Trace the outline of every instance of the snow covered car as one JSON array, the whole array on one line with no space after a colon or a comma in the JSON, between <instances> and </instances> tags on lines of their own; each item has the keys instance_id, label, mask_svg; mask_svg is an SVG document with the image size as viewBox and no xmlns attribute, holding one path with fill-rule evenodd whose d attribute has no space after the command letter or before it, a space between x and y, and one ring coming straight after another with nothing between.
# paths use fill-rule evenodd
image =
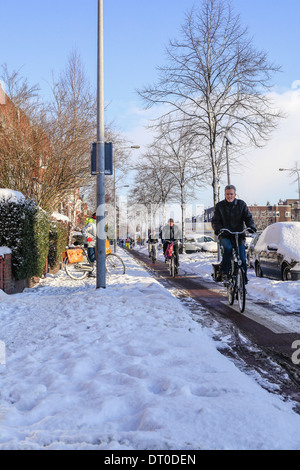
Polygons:
<instances>
[{"instance_id":1,"label":"snow covered car","mask_svg":"<svg viewBox=\"0 0 300 470\"><path fill-rule=\"evenodd\" d=\"M200 252L201 250L201 248L197 246L195 238L189 238L185 240L185 245L184 243L186 253Z\"/></svg>"},{"instance_id":2,"label":"snow covered car","mask_svg":"<svg viewBox=\"0 0 300 470\"><path fill-rule=\"evenodd\" d=\"M201 248L201 251L211 252L215 253L218 251L218 247L217 243L212 237L206 236L202 236L197 238L196 237L196 242L197 246Z\"/></svg>"},{"instance_id":3,"label":"snow covered car","mask_svg":"<svg viewBox=\"0 0 300 470\"><path fill-rule=\"evenodd\" d=\"M198 236L198 237L186 239L185 244L185 249L187 253L198 252L203 251L210 252L214 252L214 253L218 251L217 243L214 241L212 237L206 236Z\"/></svg>"},{"instance_id":4,"label":"snow covered car","mask_svg":"<svg viewBox=\"0 0 300 470\"><path fill-rule=\"evenodd\" d=\"M278 222L267 227L260 236L254 250L255 254L255 270L256 276L261 277L265 276L274 279L280 279L284 281L293 280L300 280L300 222Z\"/></svg>"},{"instance_id":5,"label":"snow covered car","mask_svg":"<svg viewBox=\"0 0 300 470\"><path fill-rule=\"evenodd\" d=\"M249 267L254 268L255 264L256 256L255 248L258 241L262 233L262 231L258 231L251 240L252 240L248 247L247 252L247 260Z\"/></svg>"}]
</instances>

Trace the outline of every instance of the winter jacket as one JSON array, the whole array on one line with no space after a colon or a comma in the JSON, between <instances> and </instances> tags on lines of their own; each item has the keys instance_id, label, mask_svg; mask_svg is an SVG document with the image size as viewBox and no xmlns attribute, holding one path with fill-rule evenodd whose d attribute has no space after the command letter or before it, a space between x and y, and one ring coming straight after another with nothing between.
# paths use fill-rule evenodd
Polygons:
<instances>
[{"instance_id":1,"label":"winter jacket","mask_svg":"<svg viewBox=\"0 0 300 470\"><path fill-rule=\"evenodd\" d=\"M161 238L164 240L169 240L173 241L181 239L182 237L180 228L176 225L173 225L173 227L170 227L170 225L165 225L162 230L162 234Z\"/></svg>"},{"instance_id":2,"label":"winter jacket","mask_svg":"<svg viewBox=\"0 0 300 470\"><path fill-rule=\"evenodd\" d=\"M152 243L158 243L159 241L158 237L156 235L150 234L148 239L147 243L151 244Z\"/></svg>"},{"instance_id":3,"label":"winter jacket","mask_svg":"<svg viewBox=\"0 0 300 470\"><path fill-rule=\"evenodd\" d=\"M90 219L90 222L83 228L82 233L85 238L85 242L87 243L87 247L90 248L92 248L96 246L96 222L94 219Z\"/></svg>"},{"instance_id":4,"label":"winter jacket","mask_svg":"<svg viewBox=\"0 0 300 470\"><path fill-rule=\"evenodd\" d=\"M238 199L234 199L233 203L228 203L225 199L217 204L215 210L211 223L216 235L218 235L223 227L233 232L241 232L247 227L251 227L253 231L256 231L255 225L253 220L252 215L248 208L247 204L243 201ZM220 238L230 238L230 235L225 232ZM239 237L243 240L245 237L245 233Z\"/></svg>"}]
</instances>

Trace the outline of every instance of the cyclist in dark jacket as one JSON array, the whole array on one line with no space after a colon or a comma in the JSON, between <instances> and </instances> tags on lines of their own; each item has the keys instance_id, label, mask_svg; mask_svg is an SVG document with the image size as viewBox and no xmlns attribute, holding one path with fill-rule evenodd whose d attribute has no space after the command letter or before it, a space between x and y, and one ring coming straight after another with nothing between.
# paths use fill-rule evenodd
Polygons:
<instances>
[{"instance_id":1,"label":"cyclist in dark jacket","mask_svg":"<svg viewBox=\"0 0 300 470\"><path fill-rule=\"evenodd\" d=\"M175 256L175 266L176 272L178 271L179 263L179 245L178 243L181 238L181 232L180 228L176 225L174 225L174 221L171 217L168 222L168 225L165 225L162 229L162 235L161 235L163 243L163 251L164 255L165 255L167 247L168 246L170 241L175 242L173 248L173 249Z\"/></svg>"},{"instance_id":2,"label":"cyclist in dark jacket","mask_svg":"<svg viewBox=\"0 0 300 470\"><path fill-rule=\"evenodd\" d=\"M241 232L244 230L245 226L251 228L252 233L256 232L254 221L246 203L242 200L236 199L236 188L232 184L225 187L225 199L217 204L215 210L212 220L212 226L216 235L219 235L220 231L225 228L233 232ZM223 249L223 256L221 266L221 271L223 280L226 280L230 271L232 252L232 236L224 231L220 237L220 244ZM240 255L246 274L247 272L247 266L245 244L245 234L239 236L239 245Z\"/></svg>"}]
</instances>

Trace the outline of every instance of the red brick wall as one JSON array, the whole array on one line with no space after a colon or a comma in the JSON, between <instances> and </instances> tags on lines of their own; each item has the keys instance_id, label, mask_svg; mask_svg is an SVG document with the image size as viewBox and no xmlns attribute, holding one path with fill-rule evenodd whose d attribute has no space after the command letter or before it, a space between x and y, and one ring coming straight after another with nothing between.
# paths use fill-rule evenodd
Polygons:
<instances>
[{"instance_id":1,"label":"red brick wall","mask_svg":"<svg viewBox=\"0 0 300 470\"><path fill-rule=\"evenodd\" d=\"M6 254L2 256L4 257L0 257L0 288L5 292L8 294L11 294L13 290L12 281L12 255L10 254Z\"/></svg>"},{"instance_id":2,"label":"red brick wall","mask_svg":"<svg viewBox=\"0 0 300 470\"><path fill-rule=\"evenodd\" d=\"M5 293L10 294L20 293L27 287L31 288L35 286L39 282L39 278L35 277L30 278L18 281L13 280L12 273L12 254L6 254L1 256L0 257L0 289L4 291Z\"/></svg>"}]
</instances>

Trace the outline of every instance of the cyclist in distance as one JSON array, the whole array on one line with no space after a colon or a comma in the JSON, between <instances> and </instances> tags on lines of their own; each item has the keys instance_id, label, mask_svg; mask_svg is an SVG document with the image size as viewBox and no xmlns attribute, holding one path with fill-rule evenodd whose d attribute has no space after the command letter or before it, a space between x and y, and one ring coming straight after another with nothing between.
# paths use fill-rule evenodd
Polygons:
<instances>
[{"instance_id":1,"label":"cyclist in distance","mask_svg":"<svg viewBox=\"0 0 300 470\"><path fill-rule=\"evenodd\" d=\"M154 245L156 253L156 259L157 257L157 244L159 241L158 237L157 236L155 231L153 231L153 232L149 234L148 241L147 240L148 246L148 250L149 258L151 258L151 255L152 245Z\"/></svg>"},{"instance_id":2,"label":"cyclist in distance","mask_svg":"<svg viewBox=\"0 0 300 470\"><path fill-rule=\"evenodd\" d=\"M219 235L222 229L227 229L233 232L242 232L244 229L244 224L251 229L252 234L257 231L251 214L246 203L241 200L236 198L236 187L233 185L227 185L225 188L225 199L217 203L211 224L216 235ZM220 244L223 249L223 255L221 265L221 269L222 281L227 281L231 265L233 237L228 233L224 231L220 237ZM247 267L245 243L245 234L239 235L239 250L244 269L247 283Z\"/></svg>"},{"instance_id":3,"label":"cyclist in distance","mask_svg":"<svg viewBox=\"0 0 300 470\"><path fill-rule=\"evenodd\" d=\"M175 266L176 270L178 270L179 262L179 244L175 242L179 241L181 238L181 232L180 228L176 225L175 226L174 221L171 217L168 222L168 225L165 225L162 229L162 235L161 237L163 241L163 250L164 256L166 251L166 250L170 242L174 242L174 246L173 244L173 249L175 257Z\"/></svg>"}]
</instances>

